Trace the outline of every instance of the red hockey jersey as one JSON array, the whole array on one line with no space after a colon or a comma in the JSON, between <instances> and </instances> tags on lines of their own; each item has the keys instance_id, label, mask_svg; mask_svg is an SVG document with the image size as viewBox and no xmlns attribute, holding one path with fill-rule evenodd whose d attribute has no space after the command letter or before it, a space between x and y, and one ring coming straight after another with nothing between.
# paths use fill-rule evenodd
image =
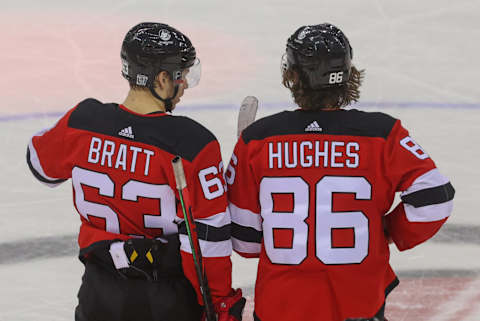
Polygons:
<instances>
[{"instance_id":1,"label":"red hockey jersey","mask_svg":"<svg viewBox=\"0 0 480 321\"><path fill-rule=\"evenodd\" d=\"M206 271L214 298L229 295L231 288L231 263L230 216L228 212L222 163L219 145L213 134L196 122L186 117L174 116L161 112L144 115L137 114L118 104L103 104L93 99L87 99L68 112L51 128L34 135L28 146L27 161L32 172L41 182L53 187L70 178L73 186L74 205L80 215L81 225L78 240L82 255L88 255L89 247L97 241L119 239L124 240L134 237L157 238L164 234L180 233L181 249L185 274L198 289L189 242L182 224L183 216L179 203L171 161L176 154L182 157L191 199Z\"/></svg>"},{"instance_id":2,"label":"red hockey jersey","mask_svg":"<svg viewBox=\"0 0 480 321\"><path fill-rule=\"evenodd\" d=\"M431 158L410 136L399 121L385 114L347 110L309 112L297 110L292 112L283 112L258 120L244 130L236 145L226 175L230 210L232 217L232 241L234 250L246 257L260 257L255 290L255 319L263 321L342 321L348 318L371 318L383 311L386 295L399 283L389 264L389 247L385 229L400 250L408 249L432 237L450 215L454 190L448 179L440 174ZM401 192L402 202L387 216L396 192Z\"/></svg>"}]
</instances>

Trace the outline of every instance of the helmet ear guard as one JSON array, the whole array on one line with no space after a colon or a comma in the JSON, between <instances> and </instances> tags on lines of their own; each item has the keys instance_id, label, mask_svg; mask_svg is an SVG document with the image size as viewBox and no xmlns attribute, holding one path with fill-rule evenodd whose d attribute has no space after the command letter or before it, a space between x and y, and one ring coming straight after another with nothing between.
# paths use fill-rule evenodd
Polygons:
<instances>
[{"instance_id":1,"label":"helmet ear guard","mask_svg":"<svg viewBox=\"0 0 480 321\"><path fill-rule=\"evenodd\" d=\"M344 84L349 80L351 69L352 49L347 38L339 28L325 22L324 24L300 27L287 41L286 52L282 60L282 69L289 69L295 65L300 72L302 77L310 88L315 89L340 85Z\"/></svg>"}]
</instances>

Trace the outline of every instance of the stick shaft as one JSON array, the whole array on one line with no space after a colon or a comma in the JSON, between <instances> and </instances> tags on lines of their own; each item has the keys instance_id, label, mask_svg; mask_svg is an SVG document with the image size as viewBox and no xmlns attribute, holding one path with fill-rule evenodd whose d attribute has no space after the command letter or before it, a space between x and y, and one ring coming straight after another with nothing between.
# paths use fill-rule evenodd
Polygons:
<instances>
[{"instance_id":1,"label":"stick shaft","mask_svg":"<svg viewBox=\"0 0 480 321\"><path fill-rule=\"evenodd\" d=\"M213 307L213 302L208 284L208 280L205 271L204 272L203 259L195 223L193 217L190 199L181 158L177 155L172 161L176 183L186 227L187 233L192 251L192 255L198 280L201 294L203 299L206 317L206 321L216 321L216 319Z\"/></svg>"}]
</instances>

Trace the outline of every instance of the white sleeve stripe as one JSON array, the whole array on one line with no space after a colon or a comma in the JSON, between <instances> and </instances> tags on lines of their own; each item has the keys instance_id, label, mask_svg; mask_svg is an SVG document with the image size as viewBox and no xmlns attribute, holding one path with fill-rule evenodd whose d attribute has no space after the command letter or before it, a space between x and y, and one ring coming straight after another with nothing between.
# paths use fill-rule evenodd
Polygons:
<instances>
[{"instance_id":1,"label":"white sleeve stripe","mask_svg":"<svg viewBox=\"0 0 480 321\"><path fill-rule=\"evenodd\" d=\"M50 183L44 182L48 185L52 185L55 186L62 182L54 182L59 180L59 178L53 178L45 174L45 173L42 167L35 148L31 139L28 146L28 148L30 156L29 161L35 171L42 177L46 180L51 181Z\"/></svg>"},{"instance_id":2,"label":"white sleeve stripe","mask_svg":"<svg viewBox=\"0 0 480 321\"><path fill-rule=\"evenodd\" d=\"M214 242L199 240L200 247L203 257L226 257L231 255L232 251L232 244L231 240L229 240L218 242ZM181 244L180 249L185 252L192 253L189 239L187 235L180 234L180 240Z\"/></svg>"},{"instance_id":3,"label":"white sleeve stripe","mask_svg":"<svg viewBox=\"0 0 480 321\"><path fill-rule=\"evenodd\" d=\"M239 208L234 204L230 202L229 207L232 219L232 222L242 226L249 227L253 228L258 231L262 231L262 219L260 214L251 211L246 209Z\"/></svg>"},{"instance_id":4,"label":"white sleeve stripe","mask_svg":"<svg viewBox=\"0 0 480 321\"><path fill-rule=\"evenodd\" d=\"M444 185L448 183L449 179L442 175L436 167L415 179L411 186L400 195L404 196L418 191Z\"/></svg>"},{"instance_id":5,"label":"white sleeve stripe","mask_svg":"<svg viewBox=\"0 0 480 321\"><path fill-rule=\"evenodd\" d=\"M225 212L223 212L210 216L206 218L195 218L194 221L202 223L210 226L219 227L220 227L231 224L231 220L229 211L228 207L227 207Z\"/></svg>"},{"instance_id":6,"label":"white sleeve stripe","mask_svg":"<svg viewBox=\"0 0 480 321\"><path fill-rule=\"evenodd\" d=\"M248 242L237 239L233 237L232 238L233 250L243 253L254 254L260 253L261 249L261 244L259 243Z\"/></svg>"},{"instance_id":7,"label":"white sleeve stripe","mask_svg":"<svg viewBox=\"0 0 480 321\"><path fill-rule=\"evenodd\" d=\"M447 202L439 204L430 205L421 207L415 207L411 205L403 203L404 208L408 221L413 222L431 222L438 221L450 216L453 209L453 200Z\"/></svg>"}]
</instances>

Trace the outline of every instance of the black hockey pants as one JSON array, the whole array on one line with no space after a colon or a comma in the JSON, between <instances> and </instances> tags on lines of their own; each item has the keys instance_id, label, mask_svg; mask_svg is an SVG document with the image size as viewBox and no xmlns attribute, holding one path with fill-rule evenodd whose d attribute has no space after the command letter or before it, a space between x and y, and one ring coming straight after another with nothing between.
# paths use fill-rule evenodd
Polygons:
<instances>
[{"instance_id":1,"label":"black hockey pants","mask_svg":"<svg viewBox=\"0 0 480 321\"><path fill-rule=\"evenodd\" d=\"M156 264L149 264L147 259L133 268L117 270L114 265L108 250L111 241L96 244L86 257L80 257L86 266L78 296L79 303L75 311L75 321L200 321L202 309L198 304L195 291L190 283L183 273L179 251L178 236L169 239L169 243L151 257ZM145 252L142 248L147 248L151 245L141 243L138 250L139 240L135 240L139 259L144 257Z\"/></svg>"}]
</instances>

